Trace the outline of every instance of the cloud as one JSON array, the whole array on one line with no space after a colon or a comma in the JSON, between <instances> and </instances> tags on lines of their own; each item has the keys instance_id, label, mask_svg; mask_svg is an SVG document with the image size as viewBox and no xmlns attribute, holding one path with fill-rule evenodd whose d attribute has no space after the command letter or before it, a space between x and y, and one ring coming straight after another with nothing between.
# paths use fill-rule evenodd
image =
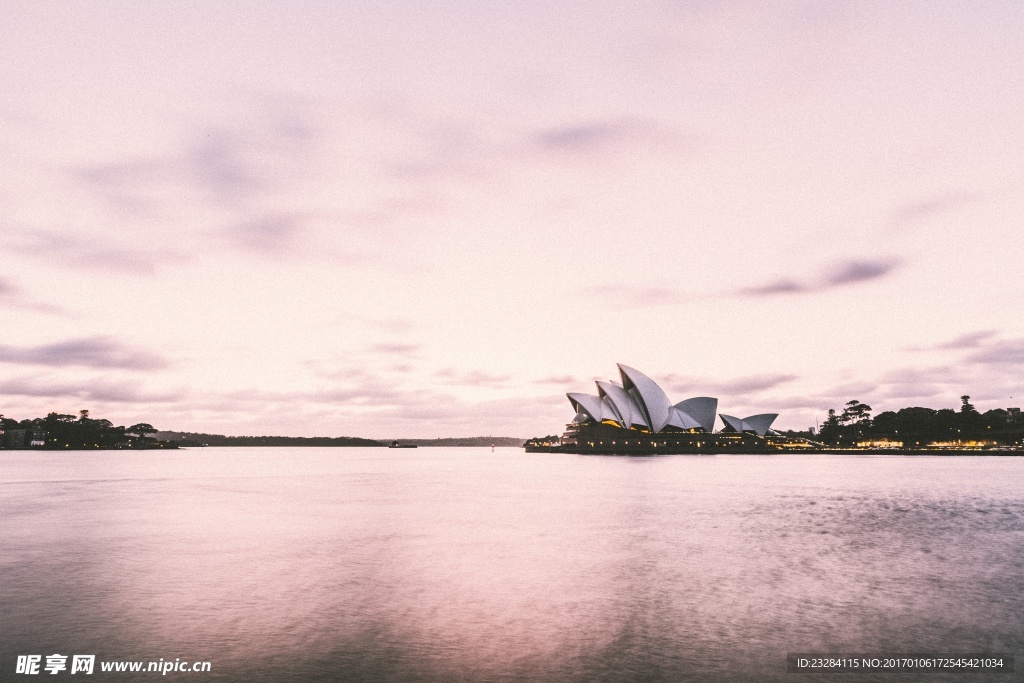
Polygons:
<instances>
[{"instance_id":1,"label":"cloud","mask_svg":"<svg viewBox=\"0 0 1024 683\"><path fill-rule=\"evenodd\" d=\"M673 289L664 287L642 287L620 284L593 286L584 290L584 294L596 297L617 305L631 307L641 307L680 304L689 301L688 297Z\"/></svg>"},{"instance_id":2,"label":"cloud","mask_svg":"<svg viewBox=\"0 0 1024 683\"><path fill-rule=\"evenodd\" d=\"M825 270L816 278L803 282L787 278L778 279L765 284L735 290L731 296L757 298L801 294L809 294L825 292L836 288L868 282L888 276L898 267L899 261L895 259L856 259L837 263Z\"/></svg>"},{"instance_id":3,"label":"cloud","mask_svg":"<svg viewBox=\"0 0 1024 683\"><path fill-rule=\"evenodd\" d=\"M538 132L535 136L536 143L544 149L560 151L575 151L601 149L630 136L634 127L620 122L596 122L551 128Z\"/></svg>"},{"instance_id":4,"label":"cloud","mask_svg":"<svg viewBox=\"0 0 1024 683\"><path fill-rule=\"evenodd\" d=\"M0 396L26 396L56 399L66 399L73 398L78 400L127 403L167 403L182 400L186 395L184 391L176 390L161 392L147 391L137 383L122 381L112 381L100 378L71 382L63 381L55 382L37 377L26 377L0 381Z\"/></svg>"},{"instance_id":5,"label":"cloud","mask_svg":"<svg viewBox=\"0 0 1024 683\"><path fill-rule=\"evenodd\" d=\"M374 353L393 356L409 357L417 354L422 349L421 345L400 343L388 343L387 342L369 345L368 350Z\"/></svg>"},{"instance_id":6,"label":"cloud","mask_svg":"<svg viewBox=\"0 0 1024 683\"><path fill-rule=\"evenodd\" d=\"M255 161L255 150L251 148L251 142L242 130L217 127L210 127L199 135L182 160L194 183L220 201L250 201L256 193L268 188L268 181Z\"/></svg>"},{"instance_id":7,"label":"cloud","mask_svg":"<svg viewBox=\"0 0 1024 683\"><path fill-rule=\"evenodd\" d=\"M153 370L167 367L169 363L160 357L146 351L124 345L108 337L93 337L65 341L52 344L30 347L19 347L8 345L0 345L0 363L37 365L55 367L73 366L110 369L145 370Z\"/></svg>"},{"instance_id":8,"label":"cloud","mask_svg":"<svg viewBox=\"0 0 1024 683\"><path fill-rule=\"evenodd\" d=\"M67 315L67 311L58 306L35 301L25 295L12 279L0 276L0 307L20 309L56 315Z\"/></svg>"},{"instance_id":9,"label":"cloud","mask_svg":"<svg viewBox=\"0 0 1024 683\"><path fill-rule=\"evenodd\" d=\"M735 394L752 393L767 390L798 379L798 375L790 374L770 374L743 377L717 384L717 389L722 392Z\"/></svg>"},{"instance_id":10,"label":"cloud","mask_svg":"<svg viewBox=\"0 0 1024 683\"><path fill-rule=\"evenodd\" d=\"M799 376L792 374L760 374L725 380L711 380L696 378L687 378L669 375L664 378L665 385L675 392L684 393L701 392L731 396L761 392L796 380Z\"/></svg>"},{"instance_id":11,"label":"cloud","mask_svg":"<svg viewBox=\"0 0 1024 683\"><path fill-rule=\"evenodd\" d=\"M751 297L770 296L784 294L791 294L804 293L812 290L810 286L787 279L780 279L765 284L741 289L737 291L737 295Z\"/></svg>"},{"instance_id":12,"label":"cloud","mask_svg":"<svg viewBox=\"0 0 1024 683\"><path fill-rule=\"evenodd\" d=\"M71 168L70 175L79 186L119 212L156 222L193 223L196 210L206 210L216 216L210 219L227 223L217 231L239 250L272 254L287 251L308 228L307 213L289 205L297 195L295 188L312 180L321 137L311 105L297 100L265 98L230 121L199 126L186 133L176 149L148 156L114 160ZM128 261L145 261L137 249L121 249L114 254ZM174 229L166 238L169 244L180 244L181 232ZM173 250L156 250L164 255Z\"/></svg>"},{"instance_id":13,"label":"cloud","mask_svg":"<svg viewBox=\"0 0 1024 683\"><path fill-rule=\"evenodd\" d=\"M970 203L980 200L983 196L974 192L956 191L949 191L937 194L925 199L905 204L892 212L892 222L897 224L904 225L918 222L942 213L958 209Z\"/></svg>"},{"instance_id":14,"label":"cloud","mask_svg":"<svg viewBox=\"0 0 1024 683\"><path fill-rule=\"evenodd\" d=\"M459 371L452 368L447 368L435 372L434 376L440 379L442 383L450 385L497 388L506 386L511 377L510 375L502 375L492 374L477 370L465 371Z\"/></svg>"},{"instance_id":15,"label":"cloud","mask_svg":"<svg viewBox=\"0 0 1024 683\"><path fill-rule=\"evenodd\" d=\"M282 214L273 214L255 217L230 226L222 230L221 234L231 243L245 250L268 253L280 253L288 250L303 229L302 219L297 214L286 213Z\"/></svg>"},{"instance_id":16,"label":"cloud","mask_svg":"<svg viewBox=\"0 0 1024 683\"><path fill-rule=\"evenodd\" d=\"M989 365L1006 366L1024 366L1024 339L1014 339L995 342L988 346L968 355L965 360L969 362Z\"/></svg>"},{"instance_id":17,"label":"cloud","mask_svg":"<svg viewBox=\"0 0 1024 683\"><path fill-rule=\"evenodd\" d=\"M604 154L643 151L681 151L684 147L690 152L695 146L693 141L687 142L677 133L654 121L629 118L611 118L550 127L533 133L533 144L544 153L572 156L590 156Z\"/></svg>"},{"instance_id":18,"label":"cloud","mask_svg":"<svg viewBox=\"0 0 1024 683\"><path fill-rule=\"evenodd\" d=\"M53 231L30 230L19 233L22 239L10 247L12 251L45 259L68 267L134 274L151 274L161 267L180 263L188 257L182 252L175 249L124 247L113 243L107 239L99 236L77 237Z\"/></svg>"},{"instance_id":19,"label":"cloud","mask_svg":"<svg viewBox=\"0 0 1024 683\"><path fill-rule=\"evenodd\" d=\"M469 123L456 121L447 121L438 124L408 123L397 135L408 138L405 153L395 156L388 156L381 161L381 167L385 175L393 179L404 181L452 181L480 179L491 174L490 170L505 154L504 146L483 134L479 127Z\"/></svg>"},{"instance_id":20,"label":"cloud","mask_svg":"<svg viewBox=\"0 0 1024 683\"><path fill-rule=\"evenodd\" d=\"M1015 339L1002 340L994 339L997 333L995 330L984 330L963 334L949 341L928 347L915 347L908 350L915 351L937 351L948 350L965 352L960 359L961 364L972 364L997 366L1014 365L1024 365L1024 339L1019 338ZM950 369L942 369L948 374Z\"/></svg>"},{"instance_id":21,"label":"cloud","mask_svg":"<svg viewBox=\"0 0 1024 683\"><path fill-rule=\"evenodd\" d=\"M584 294L624 307L641 307L683 304L696 298L705 299L723 297L758 298L820 293L842 287L859 284L886 277L898 267L899 261L895 259L855 259L836 263L822 270L818 276L802 281L787 277L778 278L765 283L722 293L709 294L701 297L686 295L675 289L666 287L641 287L623 284L615 284L594 286L583 290Z\"/></svg>"},{"instance_id":22,"label":"cloud","mask_svg":"<svg viewBox=\"0 0 1024 683\"><path fill-rule=\"evenodd\" d=\"M533 381L536 384L552 384L566 386L582 384L584 381L570 375L551 375Z\"/></svg>"},{"instance_id":23,"label":"cloud","mask_svg":"<svg viewBox=\"0 0 1024 683\"><path fill-rule=\"evenodd\" d=\"M0 276L0 298L13 297L17 295L20 291L16 285L10 279Z\"/></svg>"},{"instance_id":24,"label":"cloud","mask_svg":"<svg viewBox=\"0 0 1024 683\"><path fill-rule=\"evenodd\" d=\"M981 347L983 343L995 336L996 330L986 330L967 333L959 336L949 341L926 347L910 347L906 350L918 352L922 351L945 350L954 350L975 349Z\"/></svg>"},{"instance_id":25,"label":"cloud","mask_svg":"<svg viewBox=\"0 0 1024 683\"><path fill-rule=\"evenodd\" d=\"M857 260L840 263L832 273L826 276L822 284L825 288L864 282L880 278L890 273L896 266L896 262L891 260Z\"/></svg>"},{"instance_id":26,"label":"cloud","mask_svg":"<svg viewBox=\"0 0 1024 683\"><path fill-rule=\"evenodd\" d=\"M174 182L174 165L163 159L130 159L122 161L98 163L71 169L70 174L83 188L100 198L108 205L120 213L135 217L157 214L160 209L160 190L165 186Z\"/></svg>"},{"instance_id":27,"label":"cloud","mask_svg":"<svg viewBox=\"0 0 1024 683\"><path fill-rule=\"evenodd\" d=\"M447 192L451 183L493 181L527 165L548 165L566 160L583 159L591 162L600 157L622 158L634 154L692 153L697 147L695 135L688 137L656 121L626 117L618 117L559 124L520 132L510 127L502 128L460 120L425 121L414 112L407 112L389 132L391 137L403 143L399 151L383 153L376 164L386 178L420 187L427 186ZM433 207L414 205L406 208L431 211ZM450 205L435 199L434 204Z\"/></svg>"}]
</instances>

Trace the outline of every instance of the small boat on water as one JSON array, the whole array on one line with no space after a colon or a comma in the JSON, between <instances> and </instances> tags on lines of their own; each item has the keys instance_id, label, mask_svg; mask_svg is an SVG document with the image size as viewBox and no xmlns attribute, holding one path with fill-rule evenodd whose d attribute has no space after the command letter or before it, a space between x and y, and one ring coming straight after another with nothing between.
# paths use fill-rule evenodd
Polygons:
<instances>
[{"instance_id":1,"label":"small boat on water","mask_svg":"<svg viewBox=\"0 0 1024 683\"><path fill-rule=\"evenodd\" d=\"M400 444L397 440L392 442L389 446L389 448L416 448L419 446L415 444Z\"/></svg>"}]
</instances>

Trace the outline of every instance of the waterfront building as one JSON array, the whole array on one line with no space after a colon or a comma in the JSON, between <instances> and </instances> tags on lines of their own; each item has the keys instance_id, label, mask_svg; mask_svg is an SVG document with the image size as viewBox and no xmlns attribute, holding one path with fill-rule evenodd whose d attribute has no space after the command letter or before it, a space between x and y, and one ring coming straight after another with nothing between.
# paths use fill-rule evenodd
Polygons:
<instances>
[{"instance_id":1,"label":"waterfront building","mask_svg":"<svg viewBox=\"0 0 1024 683\"><path fill-rule=\"evenodd\" d=\"M704 396L687 399L673 405L664 390L653 380L638 370L618 363L622 383L597 381L597 395L574 392L566 394L576 413L575 424L604 424L623 429L654 433L690 432L713 433L718 399ZM743 418L720 414L726 432L750 432L762 437L767 435L774 420L778 417L778 413L766 413Z\"/></svg>"},{"instance_id":2,"label":"waterfront building","mask_svg":"<svg viewBox=\"0 0 1024 683\"><path fill-rule=\"evenodd\" d=\"M8 429L3 435L3 448L12 449L38 448L45 446L47 433L38 429Z\"/></svg>"},{"instance_id":3,"label":"waterfront building","mask_svg":"<svg viewBox=\"0 0 1024 683\"><path fill-rule=\"evenodd\" d=\"M597 394L571 392L566 395L576 413L557 446L559 450L576 452L679 453L771 450L786 439L771 431L771 425L779 414L765 413L742 418L717 413L718 398L704 396L693 397L673 404L663 389L650 377L630 366L618 364L620 381L596 381ZM722 419L722 430L715 433L716 415Z\"/></svg>"}]
</instances>

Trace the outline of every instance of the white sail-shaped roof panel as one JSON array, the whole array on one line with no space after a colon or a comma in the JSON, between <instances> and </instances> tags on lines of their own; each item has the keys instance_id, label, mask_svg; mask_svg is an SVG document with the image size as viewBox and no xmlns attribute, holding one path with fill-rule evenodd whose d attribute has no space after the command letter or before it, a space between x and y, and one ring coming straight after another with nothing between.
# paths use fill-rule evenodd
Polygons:
<instances>
[{"instance_id":1,"label":"white sail-shaped roof panel","mask_svg":"<svg viewBox=\"0 0 1024 683\"><path fill-rule=\"evenodd\" d=\"M760 436L765 436L776 418L778 417L778 414L759 414L743 418L743 422L749 430L753 431Z\"/></svg>"},{"instance_id":2,"label":"white sail-shaped roof panel","mask_svg":"<svg viewBox=\"0 0 1024 683\"><path fill-rule=\"evenodd\" d=\"M613 382L597 381L597 387L600 395L606 398L614 407L616 411L621 418L620 423L624 428L630 428L634 425L649 427L648 423L639 406L624 388Z\"/></svg>"},{"instance_id":3,"label":"white sail-shaped roof panel","mask_svg":"<svg viewBox=\"0 0 1024 683\"><path fill-rule=\"evenodd\" d=\"M698 422L700 427L709 433L714 431L715 418L717 411L718 399L710 397L694 397L676 404L674 407L678 410L686 414Z\"/></svg>"},{"instance_id":4,"label":"white sail-shaped roof panel","mask_svg":"<svg viewBox=\"0 0 1024 683\"><path fill-rule=\"evenodd\" d=\"M604 395L601 395L601 399L603 404L604 421L611 420L622 426L624 425L624 421L611 399Z\"/></svg>"},{"instance_id":5,"label":"white sail-shaped roof panel","mask_svg":"<svg viewBox=\"0 0 1024 683\"><path fill-rule=\"evenodd\" d=\"M682 429L695 429L702 428L702 425L692 417L684 412L677 409L673 408L671 416L667 424L678 427Z\"/></svg>"},{"instance_id":6,"label":"white sail-shaped roof panel","mask_svg":"<svg viewBox=\"0 0 1024 683\"><path fill-rule=\"evenodd\" d=\"M624 387L640 404L648 420L648 425L652 432L660 432L671 419L673 407L665 393L657 383L639 371L622 364L618 364Z\"/></svg>"},{"instance_id":7,"label":"white sail-shaped roof panel","mask_svg":"<svg viewBox=\"0 0 1024 683\"><path fill-rule=\"evenodd\" d=\"M744 431L743 420L737 417L724 414L719 414L727 428L740 432Z\"/></svg>"},{"instance_id":8,"label":"white sail-shaped roof panel","mask_svg":"<svg viewBox=\"0 0 1024 683\"><path fill-rule=\"evenodd\" d=\"M723 414L719 414L727 426L739 432L753 432L762 437L766 435L772 424L779 414L760 414L747 417L743 419Z\"/></svg>"},{"instance_id":9,"label":"white sail-shaped roof panel","mask_svg":"<svg viewBox=\"0 0 1024 683\"><path fill-rule=\"evenodd\" d=\"M574 392L566 394L576 411L585 413L597 422L603 421L603 402L599 396L582 393Z\"/></svg>"}]
</instances>

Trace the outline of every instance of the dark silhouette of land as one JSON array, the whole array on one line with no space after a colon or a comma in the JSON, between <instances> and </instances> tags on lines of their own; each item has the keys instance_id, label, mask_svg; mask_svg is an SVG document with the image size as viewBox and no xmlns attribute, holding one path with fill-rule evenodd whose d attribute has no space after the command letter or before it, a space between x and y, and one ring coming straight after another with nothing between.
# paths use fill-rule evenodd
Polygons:
<instances>
[{"instance_id":1,"label":"dark silhouette of land","mask_svg":"<svg viewBox=\"0 0 1024 683\"><path fill-rule=\"evenodd\" d=\"M34 448L68 450L177 448L173 441L165 441L152 437L158 430L149 423L140 423L129 426L116 426L109 420L91 418L88 410L81 410L78 416L50 412L45 418L24 419L20 421L0 416L0 448L9 449Z\"/></svg>"},{"instance_id":2,"label":"dark silhouette of land","mask_svg":"<svg viewBox=\"0 0 1024 683\"><path fill-rule=\"evenodd\" d=\"M970 396L963 395L960 410L913 407L883 412L872 418L871 407L857 400L850 400L840 414L830 408L826 422L821 425L817 440L834 446L850 446L865 442L901 442L905 448L915 448L937 443L1018 446L1024 444L1024 421L1019 408L995 409L980 414L970 402Z\"/></svg>"},{"instance_id":3,"label":"dark silhouette of land","mask_svg":"<svg viewBox=\"0 0 1024 683\"><path fill-rule=\"evenodd\" d=\"M923 453L1024 453L1024 417L1019 408L995 409L980 414L970 402L970 396L963 395L959 410L909 407L894 411L885 411L872 418L870 406L857 400L848 401L841 413L832 408L817 434L813 428L806 431L772 431L760 445L769 450L802 450L809 452L856 452L881 449L894 453L918 454ZM578 452L575 439L549 435L531 439L524 444L528 452ZM618 452L654 452L656 439L645 439L643 430L619 430L614 434L622 434L627 440L617 446ZM700 452L699 445L690 444L685 452ZM631 435L639 436L630 449L628 439Z\"/></svg>"},{"instance_id":4,"label":"dark silhouette of land","mask_svg":"<svg viewBox=\"0 0 1024 683\"><path fill-rule=\"evenodd\" d=\"M396 441L403 444L416 445L420 447L488 447L492 446L505 447L521 447L526 439L511 437L499 437L481 436L479 437L451 438L423 439L407 438L392 439L387 442Z\"/></svg>"},{"instance_id":5,"label":"dark silhouette of land","mask_svg":"<svg viewBox=\"0 0 1024 683\"><path fill-rule=\"evenodd\" d=\"M43 418L16 420L0 415L0 449L57 449L61 450L100 449L137 449L197 447L383 447L391 443L396 439L379 440L355 437L232 436L217 434L158 430L149 423L140 423L126 427L116 426L109 420L90 418L88 410L81 410L78 416L52 413ZM401 443L425 447L434 446L452 447L465 446L521 446L524 440L518 437L479 437L427 439L398 439Z\"/></svg>"},{"instance_id":6,"label":"dark silhouette of land","mask_svg":"<svg viewBox=\"0 0 1024 683\"><path fill-rule=\"evenodd\" d=\"M354 437L298 437L276 436L230 436L215 434L184 432L162 431L157 433L157 438L173 440L181 447L226 447L230 446L261 447L381 447L386 444L376 440Z\"/></svg>"},{"instance_id":7,"label":"dark silhouette of land","mask_svg":"<svg viewBox=\"0 0 1024 683\"><path fill-rule=\"evenodd\" d=\"M378 440L355 437L298 437L276 436L230 436L214 434L168 431L160 431L155 435L161 439L175 441L180 447L219 447L232 446L265 447L383 447L395 441L405 444L427 447L434 446L451 447L474 446L479 447L492 446L522 446L524 439L509 437L478 437L425 439L395 438Z\"/></svg>"}]
</instances>

